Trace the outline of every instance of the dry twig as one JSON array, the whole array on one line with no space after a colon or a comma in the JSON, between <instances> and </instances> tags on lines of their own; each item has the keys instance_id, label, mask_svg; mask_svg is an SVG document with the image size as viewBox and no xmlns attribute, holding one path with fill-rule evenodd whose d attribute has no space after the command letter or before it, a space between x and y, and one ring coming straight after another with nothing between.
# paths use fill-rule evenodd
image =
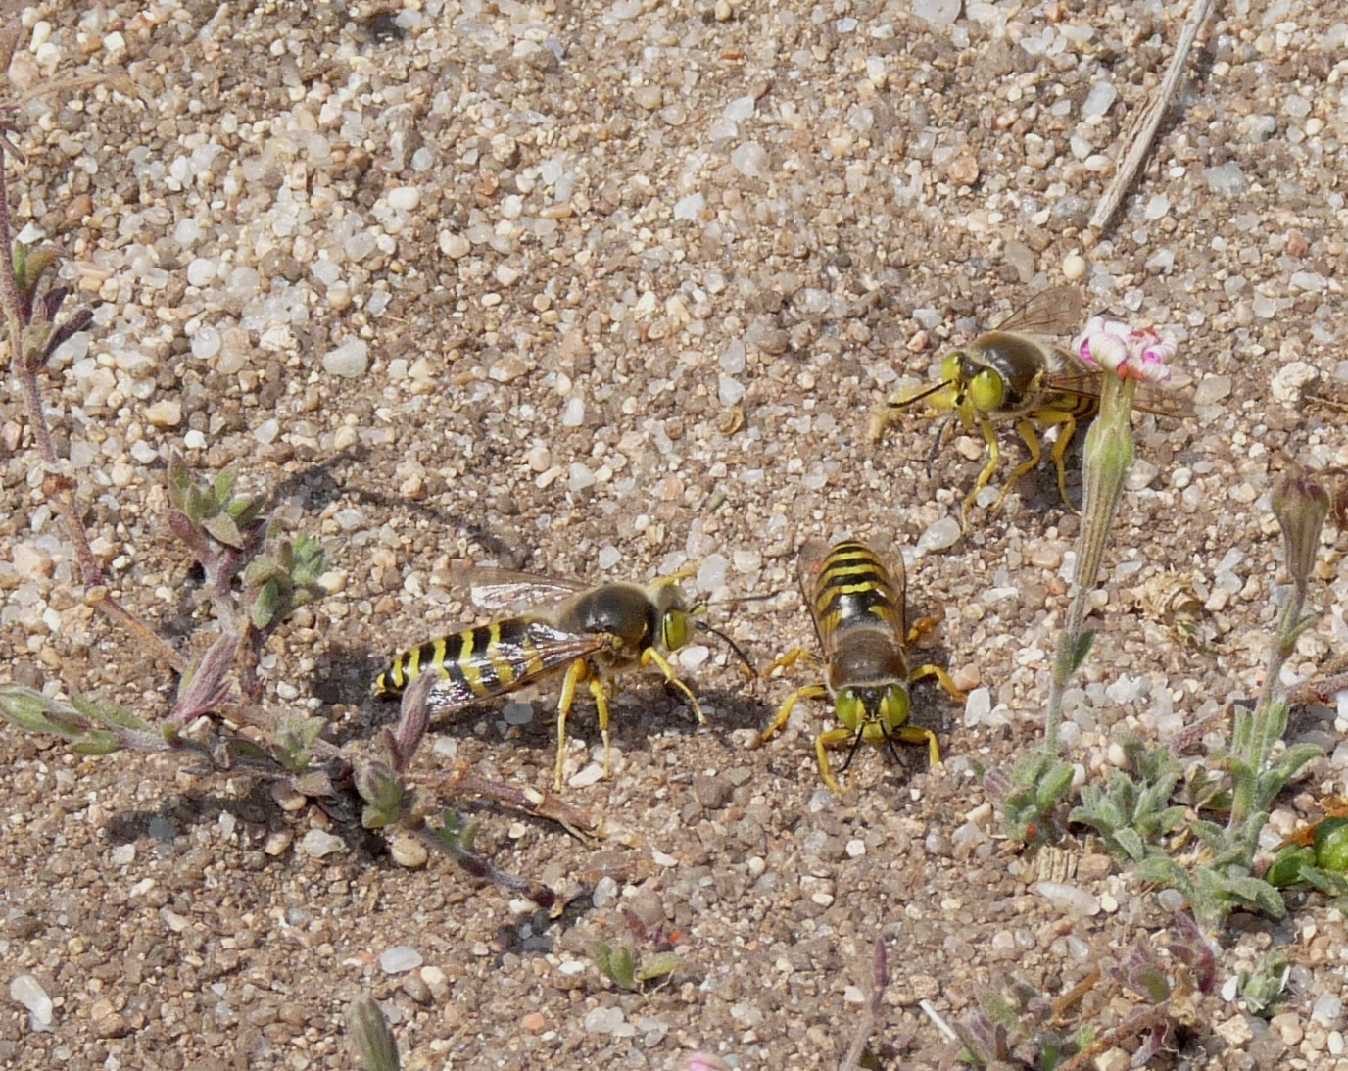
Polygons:
<instances>
[{"instance_id":1,"label":"dry twig","mask_svg":"<svg viewBox=\"0 0 1348 1071\"><path fill-rule=\"evenodd\" d=\"M839 1071L855 1071L859 1066L867 1044L875 1028L883 1003L883 995L889 983L885 944L883 935L876 939L874 949L873 971L866 1004L854 1038L839 1066Z\"/></svg>"},{"instance_id":2,"label":"dry twig","mask_svg":"<svg viewBox=\"0 0 1348 1071\"><path fill-rule=\"evenodd\" d=\"M1183 27L1168 69L1155 95L1133 125L1130 134L1131 143L1087 226L1098 236L1103 231L1118 208L1139 167L1146 156L1162 119L1179 84L1188 55L1197 34L1209 15L1214 0L1193 0L1189 14Z\"/></svg>"}]
</instances>

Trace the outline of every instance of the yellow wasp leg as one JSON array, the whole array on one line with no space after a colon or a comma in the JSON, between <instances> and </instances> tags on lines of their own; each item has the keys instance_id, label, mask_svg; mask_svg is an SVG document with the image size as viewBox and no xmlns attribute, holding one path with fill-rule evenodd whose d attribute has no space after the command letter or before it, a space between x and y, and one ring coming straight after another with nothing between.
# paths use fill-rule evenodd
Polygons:
<instances>
[{"instance_id":1,"label":"yellow wasp leg","mask_svg":"<svg viewBox=\"0 0 1348 1071\"><path fill-rule=\"evenodd\" d=\"M995 430L991 422L980 416L978 421L985 443L987 460L972 490L964 499L961 506L961 518L963 522L970 504L987 484L998 467L1000 456Z\"/></svg>"},{"instance_id":2,"label":"yellow wasp leg","mask_svg":"<svg viewBox=\"0 0 1348 1071\"><path fill-rule=\"evenodd\" d=\"M917 620L909 629L905 639L905 645L913 645L923 636L937 627L941 620L941 615L932 615Z\"/></svg>"},{"instance_id":3,"label":"yellow wasp leg","mask_svg":"<svg viewBox=\"0 0 1348 1071\"><path fill-rule=\"evenodd\" d=\"M948 673L943 669L933 664L924 664L910 674L909 684L928 677L935 677L942 688L952 699L962 702L968 697L957 688Z\"/></svg>"},{"instance_id":4,"label":"yellow wasp leg","mask_svg":"<svg viewBox=\"0 0 1348 1071\"><path fill-rule=\"evenodd\" d=\"M608 689L604 680L598 676L590 678L589 689L596 705L600 730L604 751L604 775L606 779L610 777L611 771L611 754L608 725L609 721Z\"/></svg>"},{"instance_id":5,"label":"yellow wasp leg","mask_svg":"<svg viewBox=\"0 0 1348 1071\"><path fill-rule=\"evenodd\" d=\"M563 786L565 747L566 720L574 701L577 685L588 676L589 670L588 664L584 658L572 661L564 677L557 712L557 737L554 780L555 790L560 791Z\"/></svg>"},{"instance_id":6,"label":"yellow wasp leg","mask_svg":"<svg viewBox=\"0 0 1348 1071\"><path fill-rule=\"evenodd\" d=\"M827 749L854 740L855 731L844 727L838 727L818 734L815 743L817 760L820 776L830 791L841 796L842 792L833 774L827 754Z\"/></svg>"},{"instance_id":7,"label":"yellow wasp leg","mask_svg":"<svg viewBox=\"0 0 1348 1071\"><path fill-rule=\"evenodd\" d=\"M942 766L936 734L928 728L911 725L904 725L896 730L894 734L902 743L915 744L927 743L929 747L929 754L930 766L934 769Z\"/></svg>"},{"instance_id":8,"label":"yellow wasp leg","mask_svg":"<svg viewBox=\"0 0 1348 1071\"><path fill-rule=\"evenodd\" d=\"M1051 454L1056 469L1058 485L1062 499L1069 509L1076 511L1067 493L1065 465L1064 461L1077 427L1077 420L1075 414L1053 410L1046 410L1035 415L1042 428L1061 423L1062 427Z\"/></svg>"},{"instance_id":9,"label":"yellow wasp leg","mask_svg":"<svg viewBox=\"0 0 1348 1071\"><path fill-rule=\"evenodd\" d=\"M697 699L691 690L674 672L668 661L657 651L652 647L648 647L641 655L640 663L643 668L653 663L659 668L668 683L682 692L688 701L694 712L700 725L706 725L706 720L702 713Z\"/></svg>"},{"instance_id":10,"label":"yellow wasp leg","mask_svg":"<svg viewBox=\"0 0 1348 1071\"><path fill-rule=\"evenodd\" d=\"M1025 443L1030 453L1029 459L1015 467L1007 477L1000 495L992 508L992 513L1000 510L1005 499L1018 480L1035 469L1043 456L1034 421L1024 418L1016 423L1016 429Z\"/></svg>"},{"instance_id":11,"label":"yellow wasp leg","mask_svg":"<svg viewBox=\"0 0 1348 1071\"><path fill-rule=\"evenodd\" d=\"M826 697L828 693L826 687L821 684L816 684L802 687L796 690L781 706L772 724L758 735L752 747L760 747L778 733L786 725L795 706L800 699L817 699Z\"/></svg>"},{"instance_id":12,"label":"yellow wasp leg","mask_svg":"<svg viewBox=\"0 0 1348 1071\"><path fill-rule=\"evenodd\" d=\"M673 573L653 579L648 586L653 590L657 590L674 585L697 574L700 565L696 561L685 564Z\"/></svg>"},{"instance_id":13,"label":"yellow wasp leg","mask_svg":"<svg viewBox=\"0 0 1348 1071\"><path fill-rule=\"evenodd\" d=\"M790 650L772 662L762 676L766 678L779 669L785 670L791 668L802 659L809 663L813 663L817 661L813 653L801 647L797 647Z\"/></svg>"}]
</instances>

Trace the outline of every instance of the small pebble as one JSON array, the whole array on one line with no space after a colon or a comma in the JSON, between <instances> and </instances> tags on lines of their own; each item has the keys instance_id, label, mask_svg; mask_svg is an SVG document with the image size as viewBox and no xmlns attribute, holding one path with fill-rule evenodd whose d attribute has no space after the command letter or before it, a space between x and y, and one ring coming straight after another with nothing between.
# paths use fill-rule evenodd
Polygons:
<instances>
[{"instance_id":1,"label":"small pebble","mask_svg":"<svg viewBox=\"0 0 1348 1071\"><path fill-rule=\"evenodd\" d=\"M378 962L381 970L386 974L401 974L421 966L423 962L423 957L417 950L406 946L397 946L385 950L380 954Z\"/></svg>"},{"instance_id":2,"label":"small pebble","mask_svg":"<svg viewBox=\"0 0 1348 1071\"><path fill-rule=\"evenodd\" d=\"M597 762L591 762L570 778L568 784L573 787L580 788L591 786L599 782L603 777L603 766Z\"/></svg>"},{"instance_id":3,"label":"small pebble","mask_svg":"<svg viewBox=\"0 0 1348 1071\"><path fill-rule=\"evenodd\" d=\"M175 427L181 422L181 403L175 400L165 400L152 404L146 411L146 418L152 425L162 428L170 428Z\"/></svg>"},{"instance_id":4,"label":"small pebble","mask_svg":"<svg viewBox=\"0 0 1348 1071\"><path fill-rule=\"evenodd\" d=\"M919 538L915 551L918 557L943 550L955 545L959 540L961 533L960 523L954 516L946 515L935 522L926 529Z\"/></svg>"},{"instance_id":5,"label":"small pebble","mask_svg":"<svg viewBox=\"0 0 1348 1071\"><path fill-rule=\"evenodd\" d=\"M410 869L416 869L424 866L428 860L428 850L419 839L409 833L402 833L394 837L390 847L390 854L397 865Z\"/></svg>"},{"instance_id":6,"label":"small pebble","mask_svg":"<svg viewBox=\"0 0 1348 1071\"><path fill-rule=\"evenodd\" d=\"M355 378L364 374L368 366L368 348L366 343L359 339L351 339L325 354L322 360L323 369L331 374L346 378Z\"/></svg>"},{"instance_id":7,"label":"small pebble","mask_svg":"<svg viewBox=\"0 0 1348 1071\"><path fill-rule=\"evenodd\" d=\"M1101 909L1100 901L1094 896L1074 886L1055 882L1038 882L1030 886L1031 891L1043 897L1055 907L1064 912L1088 917L1098 914Z\"/></svg>"},{"instance_id":8,"label":"small pebble","mask_svg":"<svg viewBox=\"0 0 1348 1071\"><path fill-rule=\"evenodd\" d=\"M11 998L25 1007L29 1012L29 1025L31 1030L38 1032L51 1030L53 1020L53 1002L36 978L30 974L21 974L14 977L10 983L9 992Z\"/></svg>"},{"instance_id":9,"label":"small pebble","mask_svg":"<svg viewBox=\"0 0 1348 1071\"><path fill-rule=\"evenodd\" d=\"M305 834L300 846L302 851L315 858L321 858L331 853L345 850L345 844L341 838L322 830L313 829Z\"/></svg>"},{"instance_id":10,"label":"small pebble","mask_svg":"<svg viewBox=\"0 0 1348 1071\"><path fill-rule=\"evenodd\" d=\"M1084 277L1087 266L1085 259L1080 254L1070 254L1063 259L1062 266L1062 273L1068 281L1075 282Z\"/></svg>"}]
</instances>

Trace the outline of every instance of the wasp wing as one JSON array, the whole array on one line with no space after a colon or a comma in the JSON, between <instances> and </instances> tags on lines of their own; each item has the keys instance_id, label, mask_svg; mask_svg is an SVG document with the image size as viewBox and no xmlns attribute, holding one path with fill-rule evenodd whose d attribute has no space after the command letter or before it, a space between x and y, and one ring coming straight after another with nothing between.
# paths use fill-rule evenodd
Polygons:
<instances>
[{"instance_id":1,"label":"wasp wing","mask_svg":"<svg viewBox=\"0 0 1348 1071\"><path fill-rule=\"evenodd\" d=\"M445 637L446 651L443 671L428 693L427 706L435 714L447 713L522 689L578 660L598 654L611 648L613 638L607 633L577 633L561 629L539 617L523 617L476 628ZM436 640L421 648L432 647Z\"/></svg>"},{"instance_id":2,"label":"wasp wing","mask_svg":"<svg viewBox=\"0 0 1348 1071\"><path fill-rule=\"evenodd\" d=\"M992 330L1017 332L1042 335L1060 335L1070 333L1080 325L1082 316L1082 297L1079 289L1072 286L1058 286L1039 292L1032 296L1019 308L998 324Z\"/></svg>"},{"instance_id":3,"label":"wasp wing","mask_svg":"<svg viewBox=\"0 0 1348 1071\"><path fill-rule=\"evenodd\" d=\"M1132 406L1134 410L1150 414L1177 419L1185 419L1194 415L1191 400L1184 395L1147 382L1139 382L1136 386ZM1043 385L1045 391L1099 398L1101 391L1101 372L1083 370L1051 374L1045 377Z\"/></svg>"},{"instance_id":4,"label":"wasp wing","mask_svg":"<svg viewBox=\"0 0 1348 1071\"><path fill-rule=\"evenodd\" d=\"M451 578L455 584L467 590L474 605L487 612L516 612L552 605L593 586L585 582L457 561L451 567Z\"/></svg>"}]
</instances>

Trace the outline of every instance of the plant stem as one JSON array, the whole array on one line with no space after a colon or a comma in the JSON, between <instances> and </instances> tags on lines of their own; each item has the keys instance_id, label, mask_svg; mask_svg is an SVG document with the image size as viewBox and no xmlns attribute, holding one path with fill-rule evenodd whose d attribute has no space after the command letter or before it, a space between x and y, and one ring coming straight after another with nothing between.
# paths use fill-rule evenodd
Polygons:
<instances>
[{"instance_id":1,"label":"plant stem","mask_svg":"<svg viewBox=\"0 0 1348 1071\"><path fill-rule=\"evenodd\" d=\"M1237 758L1246 763L1256 776L1262 774L1285 724L1285 717L1274 718L1273 710L1279 701L1281 669L1292 652L1301 629L1303 613L1308 593L1308 583L1303 579L1297 579L1292 586L1292 592L1280 615L1277 627L1269 648L1264 680L1256 707L1246 717L1247 733L1233 733L1233 749ZM1227 829L1233 832L1246 821L1255 805L1255 800L1246 792L1236 791L1233 795Z\"/></svg>"},{"instance_id":2,"label":"plant stem","mask_svg":"<svg viewBox=\"0 0 1348 1071\"><path fill-rule=\"evenodd\" d=\"M1080 664L1088 599L1097 582L1105 549L1132 456L1131 410L1136 381L1105 372L1101 377L1100 413L1087 434L1084 456L1084 477L1082 525L1074 574L1074 591L1065 625L1059 636L1046 715L1044 749L1052 754L1058 750L1058 735L1062 718L1062 701L1067 686Z\"/></svg>"},{"instance_id":3,"label":"plant stem","mask_svg":"<svg viewBox=\"0 0 1348 1071\"><path fill-rule=\"evenodd\" d=\"M104 583L103 570L92 549L75 501L72 481L57 474L59 464L42 401L38 366L24 350L24 331L23 304L14 267L14 254L4 150L0 147L0 254L5 262L0 267L0 299L8 329L11 365L19 379L29 423L39 455L51 474L43 485L43 494L52 501L73 544L82 586L92 592ZM109 592L102 591L96 599L90 600L109 621L127 630L135 639L149 645L165 663L181 673L184 664L178 653L146 624L121 605Z\"/></svg>"}]
</instances>

